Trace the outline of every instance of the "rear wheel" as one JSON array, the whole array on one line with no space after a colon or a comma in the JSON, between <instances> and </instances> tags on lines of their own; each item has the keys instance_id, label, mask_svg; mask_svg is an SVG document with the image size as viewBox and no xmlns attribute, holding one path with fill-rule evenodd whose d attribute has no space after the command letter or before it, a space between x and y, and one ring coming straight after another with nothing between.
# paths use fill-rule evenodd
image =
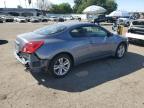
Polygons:
<instances>
[{"instance_id":1,"label":"rear wheel","mask_svg":"<svg viewBox=\"0 0 144 108\"><path fill-rule=\"evenodd\" d=\"M115 57L116 56L117 58L121 58L125 55L126 51L126 45L123 43L121 43L118 47L116 51Z\"/></svg>"},{"instance_id":2,"label":"rear wheel","mask_svg":"<svg viewBox=\"0 0 144 108\"><path fill-rule=\"evenodd\" d=\"M72 65L72 61L70 57L69 56L65 54L60 54L62 55L59 55L55 57L54 58L51 62L50 65L50 71L52 74L54 76L58 78L64 77L64 76L68 74L68 73L71 69Z\"/></svg>"}]
</instances>

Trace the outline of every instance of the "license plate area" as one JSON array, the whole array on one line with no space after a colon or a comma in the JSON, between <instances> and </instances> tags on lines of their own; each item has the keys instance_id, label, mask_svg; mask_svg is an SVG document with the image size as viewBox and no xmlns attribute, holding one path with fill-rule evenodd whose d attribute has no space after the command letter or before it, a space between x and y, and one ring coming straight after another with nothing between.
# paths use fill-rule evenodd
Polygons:
<instances>
[{"instance_id":1,"label":"license plate area","mask_svg":"<svg viewBox=\"0 0 144 108\"><path fill-rule=\"evenodd\" d=\"M15 49L16 53L20 53L19 52L20 47L18 42L15 42Z\"/></svg>"}]
</instances>

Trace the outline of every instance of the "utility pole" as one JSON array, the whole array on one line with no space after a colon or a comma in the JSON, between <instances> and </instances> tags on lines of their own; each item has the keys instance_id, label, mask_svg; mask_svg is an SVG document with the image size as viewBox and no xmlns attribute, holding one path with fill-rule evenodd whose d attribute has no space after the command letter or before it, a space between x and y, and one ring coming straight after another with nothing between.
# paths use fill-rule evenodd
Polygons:
<instances>
[{"instance_id":1,"label":"utility pole","mask_svg":"<svg viewBox=\"0 0 144 108\"><path fill-rule=\"evenodd\" d=\"M25 0L25 5L27 9L27 5L26 0Z\"/></svg>"},{"instance_id":2,"label":"utility pole","mask_svg":"<svg viewBox=\"0 0 144 108\"><path fill-rule=\"evenodd\" d=\"M37 1L37 8L39 8L38 5L38 0Z\"/></svg>"},{"instance_id":3,"label":"utility pole","mask_svg":"<svg viewBox=\"0 0 144 108\"><path fill-rule=\"evenodd\" d=\"M32 0L32 8L34 8L34 5Z\"/></svg>"},{"instance_id":4,"label":"utility pole","mask_svg":"<svg viewBox=\"0 0 144 108\"><path fill-rule=\"evenodd\" d=\"M4 5L6 9L6 1L4 1Z\"/></svg>"},{"instance_id":5,"label":"utility pole","mask_svg":"<svg viewBox=\"0 0 144 108\"><path fill-rule=\"evenodd\" d=\"M20 6L23 7L21 5L21 1L19 0Z\"/></svg>"}]
</instances>

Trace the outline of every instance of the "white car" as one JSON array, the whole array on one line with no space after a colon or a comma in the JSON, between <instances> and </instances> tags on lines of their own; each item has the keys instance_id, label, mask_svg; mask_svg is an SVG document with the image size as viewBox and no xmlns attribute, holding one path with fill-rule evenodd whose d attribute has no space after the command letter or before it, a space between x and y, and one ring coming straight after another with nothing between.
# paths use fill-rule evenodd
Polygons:
<instances>
[{"instance_id":1,"label":"white car","mask_svg":"<svg viewBox=\"0 0 144 108\"><path fill-rule=\"evenodd\" d=\"M144 44L144 19L139 19L137 20L132 21L129 28L127 34L126 32L126 37L130 38L129 39L129 41L142 41L140 42Z\"/></svg>"},{"instance_id":2,"label":"white car","mask_svg":"<svg viewBox=\"0 0 144 108\"><path fill-rule=\"evenodd\" d=\"M71 16L67 16L66 15L65 20L72 20L75 19Z\"/></svg>"},{"instance_id":3,"label":"white car","mask_svg":"<svg viewBox=\"0 0 144 108\"><path fill-rule=\"evenodd\" d=\"M117 23L121 25L126 26L126 27L130 25L130 19L128 18L119 18L117 21Z\"/></svg>"},{"instance_id":4,"label":"white car","mask_svg":"<svg viewBox=\"0 0 144 108\"><path fill-rule=\"evenodd\" d=\"M16 17L13 19L17 22L22 23L26 23L27 22L26 18L22 17Z\"/></svg>"},{"instance_id":5,"label":"white car","mask_svg":"<svg viewBox=\"0 0 144 108\"><path fill-rule=\"evenodd\" d=\"M57 21L58 17L54 16L52 16L48 19L51 21Z\"/></svg>"}]
</instances>

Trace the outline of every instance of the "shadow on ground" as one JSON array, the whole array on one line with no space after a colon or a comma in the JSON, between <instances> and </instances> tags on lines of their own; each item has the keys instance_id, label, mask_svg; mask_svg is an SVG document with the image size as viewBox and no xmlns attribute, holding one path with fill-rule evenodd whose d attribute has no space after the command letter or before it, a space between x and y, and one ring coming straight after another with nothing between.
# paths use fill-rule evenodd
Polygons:
<instances>
[{"instance_id":1,"label":"shadow on ground","mask_svg":"<svg viewBox=\"0 0 144 108\"><path fill-rule=\"evenodd\" d=\"M129 43L137 46L139 46L144 47L144 41L134 41Z\"/></svg>"},{"instance_id":2,"label":"shadow on ground","mask_svg":"<svg viewBox=\"0 0 144 108\"><path fill-rule=\"evenodd\" d=\"M144 56L134 53L129 52L123 59L105 58L107 59L98 60L82 64L78 66L74 67L74 69L64 78L60 79L56 79L46 73L32 73L33 76L39 83L40 84L48 88L52 88L54 89L66 91L71 92L79 92L84 91L99 85L104 83L108 81L114 80L118 78L122 77L137 71L138 70L142 68L143 68L144 58Z\"/></svg>"},{"instance_id":3,"label":"shadow on ground","mask_svg":"<svg viewBox=\"0 0 144 108\"><path fill-rule=\"evenodd\" d=\"M0 45L7 44L9 42L6 40L0 40Z\"/></svg>"}]
</instances>

